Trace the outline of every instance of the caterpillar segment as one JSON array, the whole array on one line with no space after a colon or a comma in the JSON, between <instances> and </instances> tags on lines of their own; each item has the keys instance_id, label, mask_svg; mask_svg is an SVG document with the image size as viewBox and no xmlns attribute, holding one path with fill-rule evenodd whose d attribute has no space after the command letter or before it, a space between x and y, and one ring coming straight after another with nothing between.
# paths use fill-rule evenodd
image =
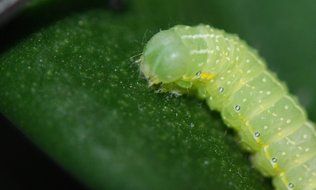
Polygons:
<instances>
[{"instance_id":1,"label":"caterpillar segment","mask_svg":"<svg viewBox=\"0 0 316 190\"><path fill-rule=\"evenodd\" d=\"M243 146L252 153L252 164L264 175L272 178L275 190L316 190L316 138L315 127L308 119L304 110L294 97L290 95L285 84L278 79L275 74L268 70L264 61L257 52L236 36L206 25L201 25L193 27L178 25L168 30L164 30L153 36L146 46L143 53L140 66L141 70L151 84L160 84L174 88L181 89L185 92L192 93L205 100L210 109L219 111L225 123L237 131Z\"/></svg>"}]
</instances>

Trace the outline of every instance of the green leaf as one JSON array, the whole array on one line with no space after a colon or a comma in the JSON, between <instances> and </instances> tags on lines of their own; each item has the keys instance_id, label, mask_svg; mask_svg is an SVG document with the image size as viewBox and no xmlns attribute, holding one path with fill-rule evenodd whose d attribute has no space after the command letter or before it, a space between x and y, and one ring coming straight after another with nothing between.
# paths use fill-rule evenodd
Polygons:
<instances>
[{"instance_id":1,"label":"green leaf","mask_svg":"<svg viewBox=\"0 0 316 190\"><path fill-rule=\"evenodd\" d=\"M146 81L141 75L136 61L145 43L153 34L176 24L195 25L201 23L210 24L214 26L239 35L257 49L267 60L270 68L278 73L281 79L286 80L292 92L298 95L310 114L312 119L316 119L316 107L314 82L315 78L314 72L315 64L310 64L315 60L316 28L313 17L316 10L316 4L308 0L297 2L269 1L255 2L251 0L236 1L232 0L217 1L203 0L198 2L193 0L175 0L171 2L167 0L141 0L129 1L124 12L114 12L102 1L41 1L37 0L15 21L2 30L0 34L3 40L1 47L0 62L0 111L24 132L33 142L70 172L89 186L96 189L181 189L264 190L271 189L270 183L252 168L247 154L242 152L233 134L222 122L218 113L211 112L204 103L192 97L155 93L155 89L149 88Z\"/></svg>"}]
</instances>

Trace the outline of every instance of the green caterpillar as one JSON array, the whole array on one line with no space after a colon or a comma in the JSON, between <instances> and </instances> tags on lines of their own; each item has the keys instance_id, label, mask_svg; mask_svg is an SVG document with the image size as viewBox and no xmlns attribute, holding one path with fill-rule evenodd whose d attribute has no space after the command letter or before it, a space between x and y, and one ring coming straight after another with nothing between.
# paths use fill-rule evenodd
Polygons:
<instances>
[{"instance_id":1,"label":"green caterpillar","mask_svg":"<svg viewBox=\"0 0 316 190\"><path fill-rule=\"evenodd\" d=\"M161 84L166 91L175 91L183 93L192 93L205 100L211 109L219 111L225 123L236 130L241 139L242 145L253 154L252 159L253 164L263 175L272 177L274 186L278 190L316 190L316 135L314 125L308 120L305 112L293 96L289 95L288 91L285 85L279 81L277 77L266 68L266 64L254 50L236 36L206 25L201 25L193 27L178 25L170 29L159 32L147 44L141 57L140 69L151 84Z\"/></svg>"}]
</instances>

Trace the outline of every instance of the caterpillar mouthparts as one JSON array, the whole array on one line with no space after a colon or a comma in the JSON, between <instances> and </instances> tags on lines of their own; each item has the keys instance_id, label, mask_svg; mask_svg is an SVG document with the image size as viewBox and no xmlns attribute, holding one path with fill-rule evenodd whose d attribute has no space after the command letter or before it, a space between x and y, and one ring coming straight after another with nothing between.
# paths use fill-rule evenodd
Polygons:
<instances>
[{"instance_id":1,"label":"caterpillar mouthparts","mask_svg":"<svg viewBox=\"0 0 316 190\"><path fill-rule=\"evenodd\" d=\"M206 25L200 25L193 27L178 25L166 30L162 31L153 36L147 44L142 55L140 66L142 72L151 84L160 84L168 86L167 90L171 91L181 89L185 92L192 93L206 101L210 109L219 111L226 124L236 130L241 139L242 145L253 154L252 159L253 164L263 175L272 177L276 190L316 190L316 134L314 125L309 121L303 108L288 92L287 88L272 72L267 69L264 61L254 50L236 36Z\"/></svg>"}]
</instances>

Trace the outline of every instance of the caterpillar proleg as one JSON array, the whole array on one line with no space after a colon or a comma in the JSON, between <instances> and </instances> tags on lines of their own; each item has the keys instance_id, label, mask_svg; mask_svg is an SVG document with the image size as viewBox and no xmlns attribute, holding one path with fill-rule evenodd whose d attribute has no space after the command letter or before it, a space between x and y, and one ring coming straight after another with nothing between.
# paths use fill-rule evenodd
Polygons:
<instances>
[{"instance_id":1,"label":"caterpillar proleg","mask_svg":"<svg viewBox=\"0 0 316 190\"><path fill-rule=\"evenodd\" d=\"M304 110L294 97L289 94L287 88L266 66L265 62L254 50L236 36L206 25L200 25L193 27L179 25L158 33L152 37L145 47L141 60L140 67L142 72L151 84L161 84L166 91L179 91L183 93L191 93L206 101L210 109L219 111L225 123L237 131L243 146L252 153L252 163L263 175L272 177L274 186L278 190L316 190L316 138L315 127L308 119Z\"/></svg>"}]
</instances>

